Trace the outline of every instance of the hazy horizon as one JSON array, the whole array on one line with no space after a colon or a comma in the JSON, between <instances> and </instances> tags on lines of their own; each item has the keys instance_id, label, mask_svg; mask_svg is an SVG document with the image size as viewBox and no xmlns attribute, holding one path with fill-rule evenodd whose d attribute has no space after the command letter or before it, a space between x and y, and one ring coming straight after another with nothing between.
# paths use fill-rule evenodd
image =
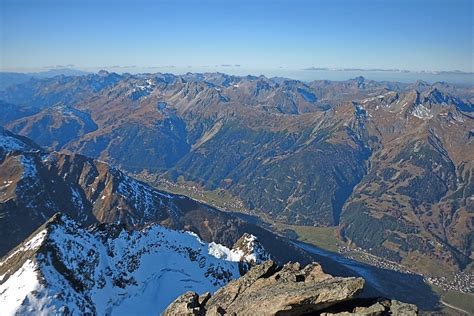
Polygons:
<instances>
[{"instance_id":1,"label":"hazy horizon","mask_svg":"<svg viewBox=\"0 0 474 316\"><path fill-rule=\"evenodd\" d=\"M120 68L133 73L140 69L169 69L182 72L188 69L196 72L209 69L225 72L234 71L281 73L295 71L300 72L310 67L335 69L400 69L416 73L438 71L474 73L473 52L472 1L466 0L401 0L370 1L366 0L332 1L268 1L226 1L225 5L216 0L194 1L146 1L71 0L65 1L1 0L1 71L28 71L54 67L56 65L72 65L79 69Z\"/></svg>"}]
</instances>

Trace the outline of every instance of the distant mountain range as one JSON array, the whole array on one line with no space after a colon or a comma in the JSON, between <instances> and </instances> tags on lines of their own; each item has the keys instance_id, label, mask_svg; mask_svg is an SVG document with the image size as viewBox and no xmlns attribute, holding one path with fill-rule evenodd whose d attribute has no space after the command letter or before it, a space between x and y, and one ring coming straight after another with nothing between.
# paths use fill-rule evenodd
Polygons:
<instances>
[{"instance_id":1,"label":"distant mountain range","mask_svg":"<svg viewBox=\"0 0 474 316\"><path fill-rule=\"evenodd\" d=\"M16 72L0 72L0 90L2 90L9 86L13 84L17 84L24 83L28 81L33 78L49 78L60 75L74 76L83 75L87 74L87 72L70 68L55 68L39 72L20 73Z\"/></svg>"},{"instance_id":2,"label":"distant mountain range","mask_svg":"<svg viewBox=\"0 0 474 316\"><path fill-rule=\"evenodd\" d=\"M149 175L175 182L183 179L200 185L206 190L222 189L240 200L253 214L264 215L272 221L302 225L338 225L341 238L374 254L412 267L416 270L426 272L426 266L442 266L445 272L472 268L474 200L474 87L458 86L440 82L431 85L423 82L412 84L370 81L361 77L342 82L316 81L306 83L294 80L251 76L241 77L217 73L175 75L159 74L120 75L103 71L95 74L33 78L26 82L6 86L0 94L2 112L0 124L17 134L26 136L48 149L90 156L134 174ZM89 203L110 203L95 196ZM123 218L119 211L110 221Z\"/></svg>"}]
</instances>

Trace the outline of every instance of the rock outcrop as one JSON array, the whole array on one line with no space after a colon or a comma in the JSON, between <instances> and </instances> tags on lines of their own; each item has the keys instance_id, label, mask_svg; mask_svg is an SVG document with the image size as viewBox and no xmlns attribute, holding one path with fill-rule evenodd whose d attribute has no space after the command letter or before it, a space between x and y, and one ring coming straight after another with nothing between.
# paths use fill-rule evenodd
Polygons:
<instances>
[{"instance_id":1,"label":"rock outcrop","mask_svg":"<svg viewBox=\"0 0 474 316\"><path fill-rule=\"evenodd\" d=\"M200 296L194 292L187 292L175 300L164 312L163 316L178 315L280 315L298 315L316 313L323 315L417 315L417 306L384 299L362 299L357 297L364 287L364 280L360 278L346 278L334 277L323 272L320 265L316 263L312 263L301 269L299 263L288 263L282 267L270 260L252 268L248 273L236 280L232 281L220 289L213 295L206 293Z\"/></svg>"}]
</instances>

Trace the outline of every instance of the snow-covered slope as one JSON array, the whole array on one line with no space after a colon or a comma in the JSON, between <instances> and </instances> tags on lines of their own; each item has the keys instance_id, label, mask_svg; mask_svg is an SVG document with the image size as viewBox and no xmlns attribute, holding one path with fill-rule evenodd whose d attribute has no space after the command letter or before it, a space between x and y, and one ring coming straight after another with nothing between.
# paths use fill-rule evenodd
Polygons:
<instances>
[{"instance_id":1,"label":"snow-covered slope","mask_svg":"<svg viewBox=\"0 0 474 316\"><path fill-rule=\"evenodd\" d=\"M203 243L194 233L170 230L158 225L151 225L140 231L127 231L122 226L111 224L99 224L86 229L64 215L58 213L36 231L33 235L7 255L0 264L0 306L2 306L2 315L25 314L70 314L77 315L87 313L102 315L157 315L177 297L190 289L197 292L214 291L231 280L240 276L239 269L239 261L245 260L243 251L239 257L238 250L231 250L221 245ZM233 253L233 256L216 256L215 248L227 253ZM256 245L255 236L243 236L252 239ZM260 245L258 252L263 251Z\"/></svg>"},{"instance_id":2,"label":"snow-covered slope","mask_svg":"<svg viewBox=\"0 0 474 316\"><path fill-rule=\"evenodd\" d=\"M41 148L33 142L26 138L12 133L6 130L0 126L0 155L4 152L19 150L26 151L39 151Z\"/></svg>"}]
</instances>

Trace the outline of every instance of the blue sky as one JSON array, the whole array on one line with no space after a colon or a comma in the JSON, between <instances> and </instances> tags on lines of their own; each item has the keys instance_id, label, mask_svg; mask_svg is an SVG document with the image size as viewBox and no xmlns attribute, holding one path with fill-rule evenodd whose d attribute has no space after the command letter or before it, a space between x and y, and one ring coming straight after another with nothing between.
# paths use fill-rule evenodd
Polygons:
<instances>
[{"instance_id":1,"label":"blue sky","mask_svg":"<svg viewBox=\"0 0 474 316\"><path fill-rule=\"evenodd\" d=\"M96 69L115 66L128 67L122 69L194 69L238 69L249 72L253 69L266 70L286 69L299 70L309 67L406 69L414 71L429 70L457 70L473 72L473 0L324 0L237 1L227 0L215 1L179 0L169 1L117 0L113 1L43 0L0 0L1 70L30 71L58 65L70 65L83 69Z\"/></svg>"}]
</instances>

